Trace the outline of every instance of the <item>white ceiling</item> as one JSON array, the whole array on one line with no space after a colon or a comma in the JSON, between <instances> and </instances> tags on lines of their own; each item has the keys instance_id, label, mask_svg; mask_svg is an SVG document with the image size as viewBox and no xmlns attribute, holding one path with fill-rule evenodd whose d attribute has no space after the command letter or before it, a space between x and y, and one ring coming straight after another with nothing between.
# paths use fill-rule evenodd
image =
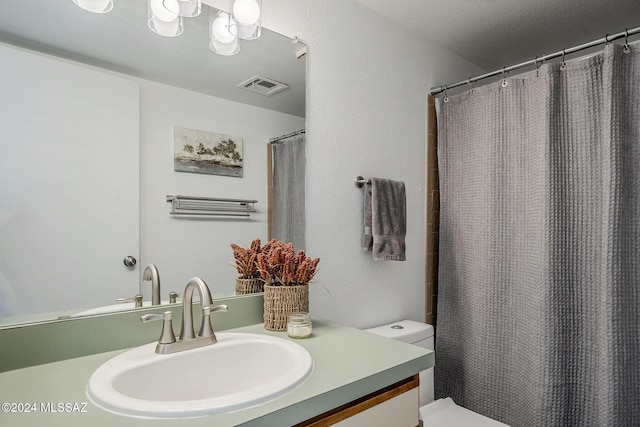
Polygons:
<instances>
[{"instance_id":1,"label":"white ceiling","mask_svg":"<svg viewBox=\"0 0 640 427\"><path fill-rule=\"evenodd\" d=\"M394 0L356 0L361 4L415 32L422 34L431 41L451 51L488 72L533 59L537 56L553 53L601 38L608 34L614 34L640 26L640 0Z\"/></svg>"}]
</instances>

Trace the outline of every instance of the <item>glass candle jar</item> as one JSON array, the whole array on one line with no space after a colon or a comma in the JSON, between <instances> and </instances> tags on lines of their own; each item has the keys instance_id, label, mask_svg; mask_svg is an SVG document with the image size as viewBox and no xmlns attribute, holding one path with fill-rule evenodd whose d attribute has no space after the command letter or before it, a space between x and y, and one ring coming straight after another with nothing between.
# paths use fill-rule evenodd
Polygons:
<instances>
[{"instance_id":1,"label":"glass candle jar","mask_svg":"<svg viewBox=\"0 0 640 427\"><path fill-rule=\"evenodd\" d=\"M288 315L287 332L289 337L294 338L305 338L309 337L312 333L312 325L311 316L307 313L303 313L299 312L297 313L293 313Z\"/></svg>"}]
</instances>

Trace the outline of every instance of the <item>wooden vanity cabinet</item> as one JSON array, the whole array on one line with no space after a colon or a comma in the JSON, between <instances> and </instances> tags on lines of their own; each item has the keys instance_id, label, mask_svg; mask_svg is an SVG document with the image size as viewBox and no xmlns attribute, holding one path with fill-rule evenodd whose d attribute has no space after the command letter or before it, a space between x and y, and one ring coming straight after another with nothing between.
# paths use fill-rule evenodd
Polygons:
<instances>
[{"instance_id":1,"label":"wooden vanity cabinet","mask_svg":"<svg viewBox=\"0 0 640 427\"><path fill-rule=\"evenodd\" d=\"M326 427L330 426L343 427L367 427L378 426L415 427L419 425L419 377L418 374L385 388L348 403L304 422L298 424L292 427Z\"/></svg>"}]
</instances>

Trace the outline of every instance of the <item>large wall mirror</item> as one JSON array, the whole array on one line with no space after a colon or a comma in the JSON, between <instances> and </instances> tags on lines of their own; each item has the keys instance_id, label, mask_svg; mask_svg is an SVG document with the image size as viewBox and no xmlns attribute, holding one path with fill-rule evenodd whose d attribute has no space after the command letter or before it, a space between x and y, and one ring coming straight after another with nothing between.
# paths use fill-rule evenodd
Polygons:
<instances>
[{"instance_id":1,"label":"large wall mirror","mask_svg":"<svg viewBox=\"0 0 640 427\"><path fill-rule=\"evenodd\" d=\"M203 277L216 297L233 295L236 275L230 243L249 245L254 238L267 239L267 141L305 128L305 45L264 28L260 39L240 42L240 52L233 56L220 56L209 49L209 15L216 10L204 4L201 16L184 20L184 33L178 37L162 37L147 28L148 0L119 0L108 14L93 14L79 8L70 0L25 1L1 0L0 9L0 119L2 155L0 162L0 326L93 314L116 306L116 299L142 294L146 306L151 298L151 282L142 280L144 268L153 263L158 268L162 301L168 301L170 291L181 293L191 276ZM173 170L178 128L230 136L241 142L242 174L193 173ZM168 195L257 200L256 211L248 218L220 217L180 217L172 215ZM271 96L247 90L240 84L256 76L282 82L289 87ZM124 265L127 255L137 259L134 266Z\"/></svg>"}]
</instances>

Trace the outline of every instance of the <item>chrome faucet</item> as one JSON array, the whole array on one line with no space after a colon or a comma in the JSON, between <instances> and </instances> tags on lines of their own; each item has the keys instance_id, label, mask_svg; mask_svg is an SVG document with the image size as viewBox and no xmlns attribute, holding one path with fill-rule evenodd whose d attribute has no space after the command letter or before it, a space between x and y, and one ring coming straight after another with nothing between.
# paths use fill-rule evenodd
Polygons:
<instances>
[{"instance_id":1,"label":"chrome faucet","mask_svg":"<svg viewBox=\"0 0 640 427\"><path fill-rule=\"evenodd\" d=\"M182 325L180 334L178 339L174 336L172 322L172 311L166 311L160 314L148 314L141 316L141 321L144 323L157 320L163 320L163 329L155 351L157 354L168 354L213 344L217 342L215 334L211 325L210 315L212 312L227 311L227 305L219 305L212 308L213 303L210 290L205 282L201 278L193 277L187 284L184 291ZM202 322L198 334L194 333L192 308L193 302L193 293L196 288L200 295L200 301L202 308Z\"/></svg>"},{"instance_id":2,"label":"chrome faucet","mask_svg":"<svg viewBox=\"0 0 640 427\"><path fill-rule=\"evenodd\" d=\"M204 309L213 305L212 297L209 289L205 282L200 277L193 277L187 284L184 291L182 325L180 335L180 340L191 340L196 338L193 327L193 317L192 310L194 289L198 290L200 297L200 302L204 313ZM203 316L203 325L205 320Z\"/></svg>"},{"instance_id":3,"label":"chrome faucet","mask_svg":"<svg viewBox=\"0 0 640 427\"><path fill-rule=\"evenodd\" d=\"M149 264L143 272L142 281L152 281L152 305L161 305L160 286L160 280L159 273L157 267L153 264Z\"/></svg>"}]
</instances>

